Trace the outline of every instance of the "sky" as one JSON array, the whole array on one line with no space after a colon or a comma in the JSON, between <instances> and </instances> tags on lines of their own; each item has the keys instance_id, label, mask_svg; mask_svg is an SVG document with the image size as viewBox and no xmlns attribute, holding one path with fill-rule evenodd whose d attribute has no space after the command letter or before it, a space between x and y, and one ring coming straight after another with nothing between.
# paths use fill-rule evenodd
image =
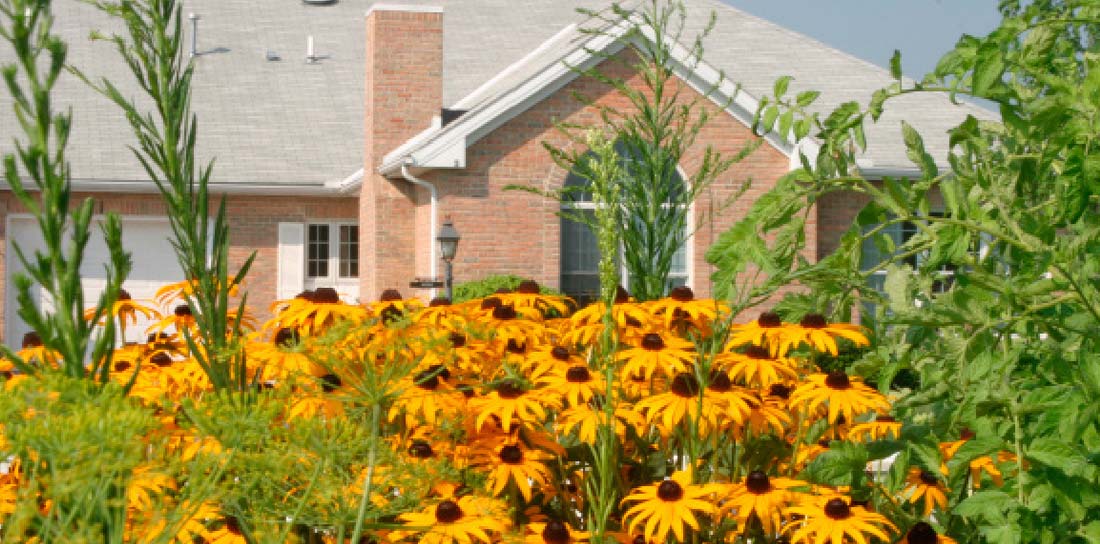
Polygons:
<instances>
[{"instance_id":1,"label":"sky","mask_svg":"<svg viewBox=\"0 0 1100 544\"><path fill-rule=\"evenodd\" d=\"M997 0L721 0L737 8L814 38L836 48L886 68L894 50L901 50L904 75L919 79L933 69L941 55L951 49L962 34L983 35L995 28L1001 20L996 9Z\"/></svg>"}]
</instances>

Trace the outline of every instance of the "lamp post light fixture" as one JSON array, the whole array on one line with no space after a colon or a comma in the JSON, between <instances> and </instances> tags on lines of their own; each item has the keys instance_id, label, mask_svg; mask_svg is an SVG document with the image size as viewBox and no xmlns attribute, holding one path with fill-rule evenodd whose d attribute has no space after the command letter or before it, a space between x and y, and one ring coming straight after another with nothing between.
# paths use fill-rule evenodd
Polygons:
<instances>
[{"instance_id":1,"label":"lamp post light fixture","mask_svg":"<svg viewBox=\"0 0 1100 544\"><path fill-rule=\"evenodd\" d=\"M447 219L440 228L436 238L439 245L441 257L444 261L446 265L445 285L447 298L453 301L453 261L456 255L458 243L461 238L457 230L455 229L451 220Z\"/></svg>"}]
</instances>

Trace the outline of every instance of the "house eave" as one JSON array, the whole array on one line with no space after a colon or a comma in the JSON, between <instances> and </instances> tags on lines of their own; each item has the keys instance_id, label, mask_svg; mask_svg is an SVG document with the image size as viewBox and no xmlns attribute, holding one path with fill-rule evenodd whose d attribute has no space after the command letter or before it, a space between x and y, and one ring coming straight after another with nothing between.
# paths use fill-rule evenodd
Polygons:
<instances>
[{"instance_id":1,"label":"house eave","mask_svg":"<svg viewBox=\"0 0 1100 544\"><path fill-rule=\"evenodd\" d=\"M347 195L330 186L313 184L287 183L276 184L270 183L257 183L232 182L228 183L209 183L209 191L213 194L266 196L306 196L329 197L346 197ZM159 194L159 190L153 181L140 180L72 179L70 184L74 192L129 194ZM36 190L32 182L26 181L26 187L32 191ZM10 187L5 186L3 190L10 191Z\"/></svg>"}]
</instances>

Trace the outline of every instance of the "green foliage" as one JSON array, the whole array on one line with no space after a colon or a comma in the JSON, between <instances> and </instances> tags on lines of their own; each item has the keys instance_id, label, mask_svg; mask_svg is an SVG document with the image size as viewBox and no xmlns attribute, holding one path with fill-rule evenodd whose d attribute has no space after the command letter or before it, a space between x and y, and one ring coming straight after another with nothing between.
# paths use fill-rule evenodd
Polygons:
<instances>
[{"instance_id":1,"label":"green foliage","mask_svg":"<svg viewBox=\"0 0 1100 544\"><path fill-rule=\"evenodd\" d=\"M115 340L115 322L108 318L98 337L93 339L94 324L108 314L131 267L130 257L121 246L121 223L116 214L107 214L101 225L110 256L104 289L94 308L91 320L86 320L80 268L91 233L94 201L89 198L70 209L71 196L70 171L65 151L72 123L72 113L54 111L50 94L65 66L68 46L51 33L52 19L49 0L0 0L0 35L14 50L18 62L0 67L0 72L11 96L15 116L26 137L26 141L16 141L16 153L3 156L4 178L15 196L37 221L44 239L45 251L28 255L14 242L13 248L26 274L15 274L13 278L18 304L17 315L37 333L45 347L59 355L61 370L71 377L89 376L106 382ZM22 361L8 346L2 346L3 354L25 372L32 373L37 370L30 362ZM38 306L42 296L33 289L39 286L51 302L52 312ZM92 362L90 369L84 366L89 354Z\"/></svg>"},{"instance_id":2,"label":"green foliage","mask_svg":"<svg viewBox=\"0 0 1100 544\"><path fill-rule=\"evenodd\" d=\"M874 325L878 344L853 365L858 372L877 378L883 390L904 373L916 374L918 386L895 405L896 416L913 423L904 434L912 439L901 451L903 463L933 469L941 463L936 444L956 440L964 427L978 432L948 463L951 508L936 519L960 542L1096 542L1100 513L1100 367L1100 213L1100 154L1095 143L1100 135L1100 6L1093 2L1042 0L1034 2L1003 2L1001 27L984 37L964 36L921 83L898 81L874 93L867 106L847 102L825 116L808 110L813 98L785 97L786 81L781 80L758 112L758 131L772 130L788 114L796 138L813 136L821 145L816 157L801 156L803 168L787 176L707 253L721 295L765 302L779 287L796 282L806 289L792 306L813 307L843 318L856 303L865 302L865 322ZM887 102L901 95L930 92L980 97L998 104L1001 121L969 117L950 132L950 157L931 157L918 131L903 123L902 137L915 173L911 179L867 180L855 166L855 154L865 149L864 125L878 120ZM803 218L823 196L835 193L869 200L835 251L813 264L801 259ZM970 480L969 459L993 456L1005 479L1002 487ZM826 480L841 481L850 456L832 453L810 469ZM900 223L916 231L900 244L882 231ZM862 263L861 251L869 243L888 257L881 263ZM746 271L759 269L767 276L760 282L735 283ZM868 288L869 276L885 273L883 293ZM895 490L903 483L903 473L891 472L886 484ZM890 69L900 76L900 58L895 56Z\"/></svg>"},{"instance_id":3,"label":"green foliage","mask_svg":"<svg viewBox=\"0 0 1100 544\"><path fill-rule=\"evenodd\" d=\"M589 97L576 97L599 112L604 130L620 151L622 171L616 180L620 211L616 216L622 243L623 263L630 276L630 292L640 300L653 300L666 295L673 256L686 243L692 203L721 175L759 146L759 140L748 144L733 156L723 156L709 144L704 147L695 169L681 181L678 169L688 151L697 146L697 136L710 120L712 98L728 104L734 97L719 97L718 84L696 95L678 81L673 69L676 43L684 43L685 6L680 1L648 0L632 11L615 4L605 11L580 10L599 26L585 30L591 35L616 37L627 46L630 55L593 52L606 65L629 64L630 70L640 76L640 89L598 67L587 69L575 68L582 76L591 78L615 90L629 105L622 108L596 102ZM595 180L587 138L591 126L562 125L560 130L571 142L567 147L545 146L557 164L589 181ZM568 204L575 201L576 194L589 188L573 187L545 193L563 203L565 218L584 223L596 232L595 220L588 215L568 212ZM701 34L686 42L691 44L681 62L692 67L702 61L702 42L713 27L714 15ZM625 27L625 36L616 36ZM704 224L698 217L695 225Z\"/></svg>"},{"instance_id":4,"label":"green foliage","mask_svg":"<svg viewBox=\"0 0 1100 544\"><path fill-rule=\"evenodd\" d=\"M210 216L209 182L213 168L213 161L203 166L197 163L195 155L197 119L190 111L192 64L185 57L182 28L182 5L175 0L118 1L98 0L95 5L124 23L127 35L114 35L109 38L152 103L155 111L143 114L140 104L146 103L126 96L111 82L105 79L95 82L80 73L86 82L121 108L140 145L132 150L149 176L156 184L165 202L174 238L173 243L182 271L193 284L186 298L196 322L201 342L185 331L191 351L217 388L244 391L250 386L240 342L243 337L241 326L246 297L242 296L234 309L231 297L243 280L255 256L254 252L233 276L229 272L229 236L225 196L221 198L213 222Z\"/></svg>"},{"instance_id":5,"label":"green foliage","mask_svg":"<svg viewBox=\"0 0 1100 544\"><path fill-rule=\"evenodd\" d=\"M510 274L494 274L478 280L454 284L454 303L459 303L478 298L488 297L502 289L513 290L526 278ZM554 290L544 286L540 286L540 292L547 294L559 294Z\"/></svg>"}]
</instances>

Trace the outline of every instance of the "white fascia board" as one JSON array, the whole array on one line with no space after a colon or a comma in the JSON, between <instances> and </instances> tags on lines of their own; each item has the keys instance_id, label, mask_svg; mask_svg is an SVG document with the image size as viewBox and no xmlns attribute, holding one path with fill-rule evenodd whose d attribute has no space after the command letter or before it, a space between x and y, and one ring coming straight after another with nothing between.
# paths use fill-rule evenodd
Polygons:
<instances>
[{"instance_id":1,"label":"white fascia board","mask_svg":"<svg viewBox=\"0 0 1100 544\"><path fill-rule=\"evenodd\" d=\"M315 196L338 197L345 196L331 186L310 184L271 184L249 183L211 183L208 187L211 194L271 196ZM78 192L148 194L159 194L159 190L154 182L147 180L121 180L117 181L90 179L72 179L71 183L72 189ZM31 192L38 191L31 182L27 180L26 185ZM0 190L9 191L10 187L4 185Z\"/></svg>"},{"instance_id":2,"label":"white fascia board","mask_svg":"<svg viewBox=\"0 0 1100 544\"><path fill-rule=\"evenodd\" d=\"M857 167L861 175L868 179L899 178L920 178L924 175L919 168L912 166L900 166L896 167L884 166L860 167L857 162Z\"/></svg>"},{"instance_id":3,"label":"white fascia board","mask_svg":"<svg viewBox=\"0 0 1100 544\"><path fill-rule=\"evenodd\" d=\"M369 16L376 11L390 11L416 13L443 13L443 6L421 5L400 4L380 3L375 3L366 12L365 16Z\"/></svg>"},{"instance_id":4,"label":"white fascia board","mask_svg":"<svg viewBox=\"0 0 1100 544\"><path fill-rule=\"evenodd\" d=\"M614 52L613 48L622 47L618 40L629 28L621 24L611 28L609 34L595 35L583 45L517 87L467 112L459 119L434 134L424 134L426 141L419 145L404 144L386 156L378 171L384 175L394 175L409 158L414 166L420 168L464 168L466 164L466 150L480 139L520 113L526 110L579 75L574 67L583 69L596 63L602 59L598 53Z\"/></svg>"}]
</instances>

